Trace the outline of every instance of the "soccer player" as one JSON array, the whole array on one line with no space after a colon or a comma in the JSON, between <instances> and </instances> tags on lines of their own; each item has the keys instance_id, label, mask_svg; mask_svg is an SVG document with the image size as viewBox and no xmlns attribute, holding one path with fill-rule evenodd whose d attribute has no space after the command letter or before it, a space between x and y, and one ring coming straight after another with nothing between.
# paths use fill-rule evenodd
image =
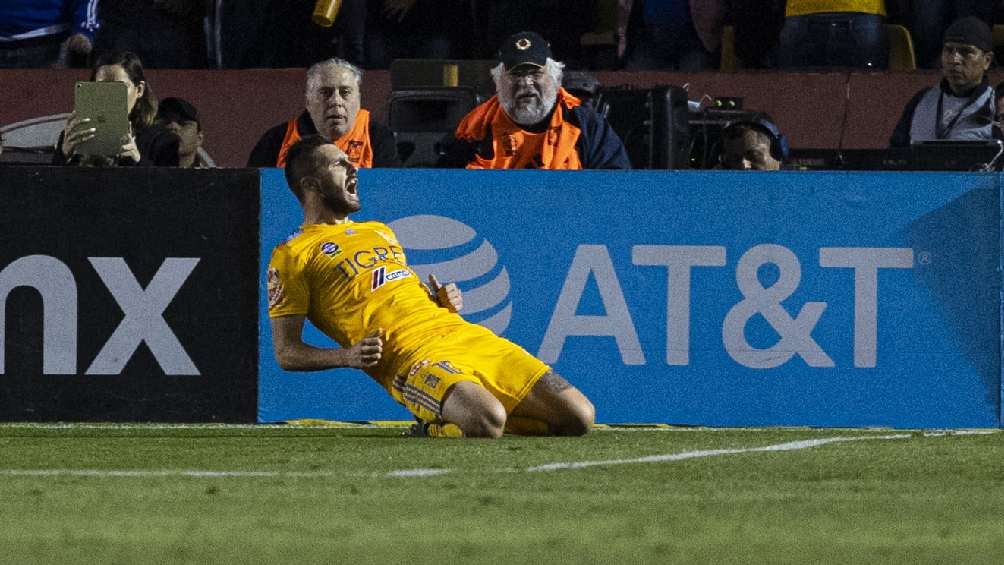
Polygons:
<instances>
[{"instance_id":1,"label":"soccer player","mask_svg":"<svg viewBox=\"0 0 1004 565\"><path fill-rule=\"evenodd\" d=\"M302 228L273 251L268 273L269 314L272 322L273 347L280 366L286 370L309 371L343 367L362 368L420 421L411 430L416 435L443 436L498 437L505 431L529 435L584 435L594 422L594 406L579 390L523 349L479 325L471 324L442 305L458 303L455 286L430 294L407 264L403 249L390 227L378 222L353 223L348 216L360 209L357 170L340 148L318 136L309 136L296 143L289 151L285 169L286 181L304 209ZM303 319L308 319L342 348L316 348L302 341Z\"/></svg>"}]
</instances>

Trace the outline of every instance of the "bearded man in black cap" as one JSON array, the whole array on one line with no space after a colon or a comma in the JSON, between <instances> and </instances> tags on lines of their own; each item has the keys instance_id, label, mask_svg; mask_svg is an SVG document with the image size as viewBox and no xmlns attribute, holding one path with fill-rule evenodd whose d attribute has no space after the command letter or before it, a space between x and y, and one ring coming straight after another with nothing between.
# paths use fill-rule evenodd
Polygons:
<instances>
[{"instance_id":1,"label":"bearded man in black cap","mask_svg":"<svg viewBox=\"0 0 1004 565\"><path fill-rule=\"evenodd\" d=\"M491 72L496 85L496 95L472 110L459 124L441 162L441 166L477 169L628 169L630 164L624 145L607 121L561 86L563 64L553 59L548 42L535 32L521 32L508 37L498 54L499 63Z\"/></svg>"},{"instance_id":2,"label":"bearded man in black cap","mask_svg":"<svg viewBox=\"0 0 1004 565\"><path fill-rule=\"evenodd\" d=\"M973 16L956 20L945 32L941 57L943 78L938 86L919 91L907 105L890 141L891 147L905 147L916 141L937 140L990 140L1000 136L993 124L996 113L995 95L985 76L993 59L992 32L985 22Z\"/></svg>"}]
</instances>

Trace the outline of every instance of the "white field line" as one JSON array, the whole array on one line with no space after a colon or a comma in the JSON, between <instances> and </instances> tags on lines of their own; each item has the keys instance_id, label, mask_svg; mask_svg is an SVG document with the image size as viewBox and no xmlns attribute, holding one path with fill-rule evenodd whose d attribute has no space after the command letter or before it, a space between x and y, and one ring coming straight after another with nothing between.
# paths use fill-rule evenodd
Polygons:
<instances>
[{"instance_id":1,"label":"white field line","mask_svg":"<svg viewBox=\"0 0 1004 565\"><path fill-rule=\"evenodd\" d=\"M911 434L893 434L879 436L831 437L796 441L759 447L727 449L701 450L669 454L648 456L630 459L622 459L587 461L550 463L527 468L526 472L539 472L586 468L591 467L636 464L670 462L698 458L745 453L760 452L789 451L805 449L834 443L873 440L889 440L910 438Z\"/></svg>"},{"instance_id":2,"label":"white field line","mask_svg":"<svg viewBox=\"0 0 1004 565\"><path fill-rule=\"evenodd\" d=\"M445 475L455 470L446 468L415 468L397 470L373 475L338 472L227 471L199 470L110 470L88 469L0 469L0 477L84 477L107 478L150 478L173 477L208 478L345 478L362 476L396 478L419 478ZM859 441L909 439L912 434L892 434L875 436L842 436L802 440L758 447L691 451L672 454L657 455L626 459L550 463L521 469L496 469L495 472L534 472L553 471L602 466L670 462L698 458L757 452L772 452L800 450L835 443Z\"/></svg>"}]
</instances>

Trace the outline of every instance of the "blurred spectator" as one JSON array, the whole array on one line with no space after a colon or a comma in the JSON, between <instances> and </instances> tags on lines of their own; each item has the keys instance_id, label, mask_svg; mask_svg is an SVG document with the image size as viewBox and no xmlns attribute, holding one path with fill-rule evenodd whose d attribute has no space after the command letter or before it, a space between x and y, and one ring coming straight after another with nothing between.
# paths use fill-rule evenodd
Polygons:
<instances>
[{"instance_id":1,"label":"blurred spectator","mask_svg":"<svg viewBox=\"0 0 1004 565\"><path fill-rule=\"evenodd\" d=\"M880 70L887 68L889 51L887 34L885 29L886 3L882 0L788 0L786 4L785 17L779 40L777 67L785 69L807 69L831 67L844 67Z\"/></svg>"},{"instance_id":2,"label":"blurred spectator","mask_svg":"<svg viewBox=\"0 0 1004 565\"><path fill-rule=\"evenodd\" d=\"M0 4L0 68L39 68L57 66L87 67L87 58L93 48L98 23L96 11L98 0L3 0Z\"/></svg>"},{"instance_id":3,"label":"blurred spectator","mask_svg":"<svg viewBox=\"0 0 1004 565\"><path fill-rule=\"evenodd\" d=\"M387 68L392 60L398 58L455 59L470 58L470 53L463 48L472 44L471 30L474 24L469 0L380 0L369 2L369 11L366 28L367 64L370 68Z\"/></svg>"},{"instance_id":4,"label":"blurred spectator","mask_svg":"<svg viewBox=\"0 0 1004 565\"><path fill-rule=\"evenodd\" d=\"M99 52L118 52L127 51L135 53L144 61L147 68L205 68L207 60L203 26L206 6L203 0L101 0L98 8L102 24L101 29L97 35L97 48Z\"/></svg>"},{"instance_id":5,"label":"blurred spectator","mask_svg":"<svg viewBox=\"0 0 1004 565\"><path fill-rule=\"evenodd\" d=\"M107 53L99 57L90 76L92 81L112 81L123 82L127 88L127 103L131 132L124 141L120 153L106 162L84 161L74 152L77 145L94 137L96 128L100 128L101 124L71 114L57 142L54 164L117 165L177 166L179 161L178 137L165 129L154 124L157 103L151 87L145 78L143 67L138 56L130 52Z\"/></svg>"},{"instance_id":6,"label":"blurred spectator","mask_svg":"<svg viewBox=\"0 0 1004 565\"><path fill-rule=\"evenodd\" d=\"M695 71L718 67L715 55L720 47L725 8L721 0L619 0L620 9L618 13L620 18L635 14L627 28L627 43L618 49L619 56L626 57L626 68L630 70L658 69ZM619 30L625 27L621 20L617 26Z\"/></svg>"},{"instance_id":7,"label":"blurred spectator","mask_svg":"<svg viewBox=\"0 0 1004 565\"><path fill-rule=\"evenodd\" d=\"M361 108L362 70L342 59L329 59L312 65L307 71L306 92L306 110L298 116L267 131L256 144L248 160L248 167L284 167L288 149L298 140L307 135L318 134L334 143L346 153L352 163L361 168L401 166L393 132L370 118L369 111Z\"/></svg>"},{"instance_id":8,"label":"blurred spectator","mask_svg":"<svg viewBox=\"0 0 1004 565\"><path fill-rule=\"evenodd\" d=\"M197 109L190 103L182 98L168 97L160 102L156 118L156 123L179 137L179 167L186 168L214 168L215 166L202 149L202 144L204 138L201 123Z\"/></svg>"},{"instance_id":9,"label":"blurred spectator","mask_svg":"<svg viewBox=\"0 0 1004 565\"><path fill-rule=\"evenodd\" d=\"M910 29L914 45L918 67L925 68L938 68L940 63L941 41L946 27L955 20L970 16L976 16L989 25L993 25L995 8L1000 2L996 0L913 0L912 5L912 16L910 20Z\"/></svg>"},{"instance_id":10,"label":"blurred spectator","mask_svg":"<svg viewBox=\"0 0 1004 565\"><path fill-rule=\"evenodd\" d=\"M996 96L985 75L993 59L991 30L985 22L974 16L956 20L945 33L941 58L943 78L938 86L921 90L907 104L890 140L890 145L894 147L908 146L911 142L927 140L988 140L997 136L993 123L996 113Z\"/></svg>"},{"instance_id":11,"label":"blurred spectator","mask_svg":"<svg viewBox=\"0 0 1004 565\"><path fill-rule=\"evenodd\" d=\"M446 166L476 169L626 169L631 165L623 144L606 120L561 87L563 64L553 59L549 45L541 36L533 32L520 32L507 39L498 53L499 64L492 71L497 94L472 110L460 123L441 163Z\"/></svg>"},{"instance_id":12,"label":"blurred spectator","mask_svg":"<svg viewBox=\"0 0 1004 565\"><path fill-rule=\"evenodd\" d=\"M789 150L787 140L776 125L765 115L760 114L731 123L722 130L722 148L720 158L720 166L725 169L773 171L780 170L787 159Z\"/></svg>"}]
</instances>

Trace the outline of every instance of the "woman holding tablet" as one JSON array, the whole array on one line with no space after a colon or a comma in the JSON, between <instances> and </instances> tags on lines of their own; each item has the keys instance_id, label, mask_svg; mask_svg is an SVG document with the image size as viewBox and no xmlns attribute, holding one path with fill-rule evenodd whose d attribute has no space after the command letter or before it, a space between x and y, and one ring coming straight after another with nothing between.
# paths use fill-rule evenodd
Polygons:
<instances>
[{"instance_id":1,"label":"woman holding tablet","mask_svg":"<svg viewBox=\"0 0 1004 565\"><path fill-rule=\"evenodd\" d=\"M138 56L130 52L111 52L100 56L95 63L91 76L91 82L116 82L124 84L126 123L115 119L99 119L93 113L105 111L115 113L121 106L121 100L115 100L116 96L109 96L104 100L87 95L86 83L78 83L77 106L70 116L57 143L54 163L59 164L77 164L107 166L121 165L178 166L178 137L168 130L154 123L157 107L157 101L144 75L142 64ZM101 138L112 134L121 144L113 142L110 152ZM123 131L113 131L119 122ZM91 102L82 109L83 101ZM104 109L105 101L110 107Z\"/></svg>"}]
</instances>

